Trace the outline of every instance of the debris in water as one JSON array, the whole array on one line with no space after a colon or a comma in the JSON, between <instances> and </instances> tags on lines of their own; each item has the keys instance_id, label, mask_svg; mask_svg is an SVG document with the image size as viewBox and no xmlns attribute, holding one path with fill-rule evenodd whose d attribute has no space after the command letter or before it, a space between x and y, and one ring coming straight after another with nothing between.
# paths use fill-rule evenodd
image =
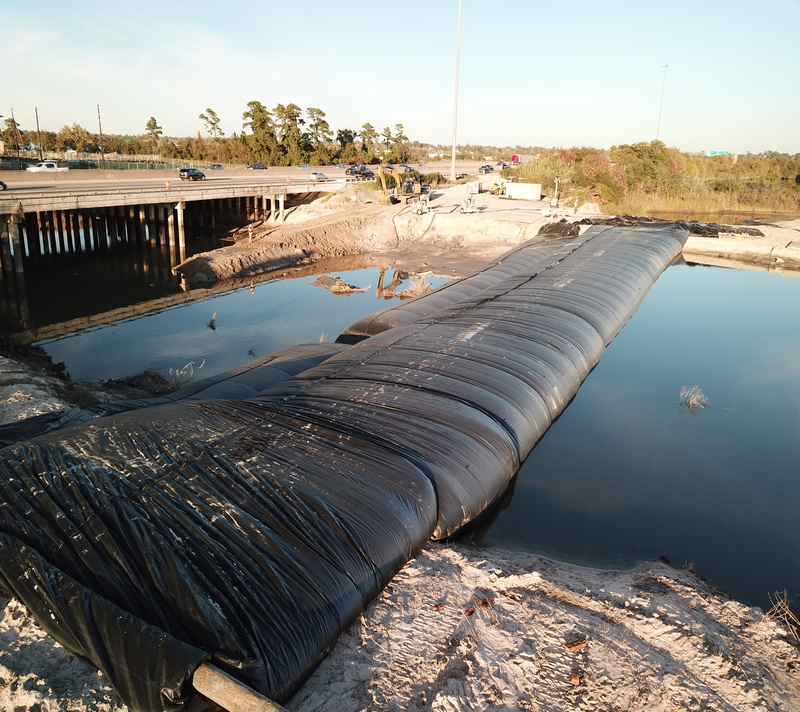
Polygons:
<instances>
[{"instance_id":1,"label":"debris in water","mask_svg":"<svg viewBox=\"0 0 800 712\"><path fill-rule=\"evenodd\" d=\"M326 275L320 275L312 284L312 286L317 286L329 289L332 293L337 294L363 293L369 290L372 286L361 288L345 283L339 276L333 277Z\"/></svg>"},{"instance_id":2,"label":"debris in water","mask_svg":"<svg viewBox=\"0 0 800 712\"><path fill-rule=\"evenodd\" d=\"M693 387L683 386L680 392L679 401L681 410L684 410L694 415L712 403L699 386L691 386Z\"/></svg>"}]
</instances>

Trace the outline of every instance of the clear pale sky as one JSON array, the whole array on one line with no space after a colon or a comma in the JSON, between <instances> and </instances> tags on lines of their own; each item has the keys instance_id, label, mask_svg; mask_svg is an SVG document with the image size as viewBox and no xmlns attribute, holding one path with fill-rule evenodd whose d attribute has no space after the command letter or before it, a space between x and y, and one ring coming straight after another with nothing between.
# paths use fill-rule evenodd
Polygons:
<instances>
[{"instance_id":1,"label":"clear pale sky","mask_svg":"<svg viewBox=\"0 0 800 712\"><path fill-rule=\"evenodd\" d=\"M452 144L458 14L458 0L320 0L243 2L239 0L135 2L31 0L4 5L0 115L14 116L24 129L35 129L35 106L42 131L77 123L92 132L98 132L98 104L105 134L143 134L149 117L155 117L165 136L193 136L206 131L198 115L210 107L217 113L225 135L242 132L242 115L249 101L258 100L268 108L289 103L322 109L332 129L358 129L368 121L378 131L401 122L409 139L448 145ZM800 152L800 0L649 0L577 0L567 3L526 0L462 0L457 142L501 146L598 147L658 139L683 151Z\"/></svg>"}]
</instances>

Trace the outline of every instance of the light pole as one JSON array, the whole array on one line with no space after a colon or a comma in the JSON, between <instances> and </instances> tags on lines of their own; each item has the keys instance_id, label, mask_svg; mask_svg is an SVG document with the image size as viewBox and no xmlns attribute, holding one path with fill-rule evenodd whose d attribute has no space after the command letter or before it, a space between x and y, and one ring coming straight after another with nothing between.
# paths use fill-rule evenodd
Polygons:
<instances>
[{"instance_id":1,"label":"light pole","mask_svg":"<svg viewBox=\"0 0 800 712\"><path fill-rule=\"evenodd\" d=\"M663 71L664 70L663 74L661 94L660 102L659 107L658 120L656 134L655 139L658 140L659 138L660 126L663 103L665 85L666 77L666 71L670 65L666 64L662 66Z\"/></svg>"},{"instance_id":2,"label":"light pole","mask_svg":"<svg viewBox=\"0 0 800 712\"><path fill-rule=\"evenodd\" d=\"M457 145L457 127L458 105L459 73L460 44L461 40L461 22L462 0L459 0L458 9L458 19L457 44L455 70L454 114L453 115L453 140L451 160L451 179L455 181L456 175L455 168Z\"/></svg>"}]
</instances>

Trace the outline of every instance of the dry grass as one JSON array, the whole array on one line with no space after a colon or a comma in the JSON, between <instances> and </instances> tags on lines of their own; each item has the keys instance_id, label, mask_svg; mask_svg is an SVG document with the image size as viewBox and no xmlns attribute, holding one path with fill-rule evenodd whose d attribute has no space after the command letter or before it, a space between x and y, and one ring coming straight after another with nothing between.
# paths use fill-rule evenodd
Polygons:
<instances>
[{"instance_id":1,"label":"dry grass","mask_svg":"<svg viewBox=\"0 0 800 712\"><path fill-rule=\"evenodd\" d=\"M189 362L183 367L176 369L170 368L167 379L170 385L171 390L175 390L185 385L191 381L195 374L195 372L204 366L205 360L197 366L194 362Z\"/></svg>"},{"instance_id":2,"label":"dry grass","mask_svg":"<svg viewBox=\"0 0 800 712\"><path fill-rule=\"evenodd\" d=\"M774 606L766 613L767 617L783 622L793 637L800 643L800 619L791 609L789 604L787 591L774 593L774 599L770 595L770 600Z\"/></svg>"},{"instance_id":3,"label":"dry grass","mask_svg":"<svg viewBox=\"0 0 800 712\"><path fill-rule=\"evenodd\" d=\"M415 275L412 279L411 283L408 289L400 291L395 295L402 299L412 298L431 291L431 287L428 283L426 277L421 275Z\"/></svg>"},{"instance_id":4,"label":"dry grass","mask_svg":"<svg viewBox=\"0 0 800 712\"><path fill-rule=\"evenodd\" d=\"M683 386L680 392L679 401L681 409L693 415L695 415L712 403L699 386Z\"/></svg>"}]
</instances>

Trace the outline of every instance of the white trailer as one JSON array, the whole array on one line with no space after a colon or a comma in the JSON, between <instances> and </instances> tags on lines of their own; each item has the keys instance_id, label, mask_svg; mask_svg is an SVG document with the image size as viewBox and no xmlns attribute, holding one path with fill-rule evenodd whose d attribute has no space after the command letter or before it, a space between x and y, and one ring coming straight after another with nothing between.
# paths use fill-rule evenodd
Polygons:
<instances>
[{"instance_id":1,"label":"white trailer","mask_svg":"<svg viewBox=\"0 0 800 712\"><path fill-rule=\"evenodd\" d=\"M541 184L523 183L507 182L505 185L505 197L512 199L534 200L537 201L541 200L542 192Z\"/></svg>"}]
</instances>

